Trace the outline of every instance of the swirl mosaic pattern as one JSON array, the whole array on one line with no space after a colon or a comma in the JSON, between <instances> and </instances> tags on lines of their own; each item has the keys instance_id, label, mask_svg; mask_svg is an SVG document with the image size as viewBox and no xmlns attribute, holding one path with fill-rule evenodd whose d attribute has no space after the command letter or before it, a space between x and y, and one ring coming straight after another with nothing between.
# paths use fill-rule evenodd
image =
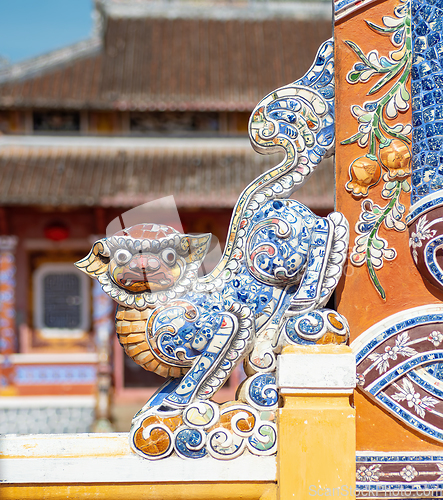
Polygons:
<instances>
[{"instance_id":1,"label":"swirl mosaic pattern","mask_svg":"<svg viewBox=\"0 0 443 500\"><path fill-rule=\"evenodd\" d=\"M296 343L299 336L308 338L307 343L346 343L349 333L346 322L332 311L321 309L319 328L317 316L308 316L311 312L326 305L341 276L347 252L349 233L348 223L342 214L336 212L321 218L298 201L288 198L334 149L334 49L330 39L320 47L313 64L304 77L267 95L253 111L249 125L252 146L260 153L267 154L283 150L286 156L281 163L261 175L246 187L235 206L223 257L212 273L200 278L197 271L209 248L210 234L195 236L178 233L174 228L154 223L138 224L95 242L91 252L76 265L99 281L104 291L119 304L116 315L116 328L119 340L128 355L139 365L169 379L135 417L130 436L134 451L145 458L156 459L174 453L183 458L202 458L208 454L219 459L235 458L245 450L264 456L276 451L276 430L274 415L278 400L274 374L276 355L285 345ZM244 360L249 378L243 385L236 401L219 406L209 400L226 381L235 367ZM299 319L290 335L280 334L288 318Z\"/></svg>"},{"instance_id":2,"label":"swirl mosaic pattern","mask_svg":"<svg viewBox=\"0 0 443 500\"><path fill-rule=\"evenodd\" d=\"M182 458L200 459L208 455L223 460L235 458L247 450L254 455L269 455L275 453L277 444L277 430L275 422L275 410L277 406L277 391L274 374L259 374L248 380L248 388L244 393L246 402L231 402L219 405L211 401L199 401L189 405L182 413L175 411L160 414L153 408L134 417L130 435L130 444L134 451L146 458L153 459L165 458L174 452Z\"/></svg>"}]
</instances>

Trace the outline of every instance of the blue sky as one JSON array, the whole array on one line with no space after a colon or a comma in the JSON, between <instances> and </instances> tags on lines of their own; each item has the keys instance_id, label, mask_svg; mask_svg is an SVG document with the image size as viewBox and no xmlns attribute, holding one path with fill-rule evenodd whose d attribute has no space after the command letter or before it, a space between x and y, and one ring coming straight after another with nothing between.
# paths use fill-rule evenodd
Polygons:
<instances>
[{"instance_id":1,"label":"blue sky","mask_svg":"<svg viewBox=\"0 0 443 500\"><path fill-rule=\"evenodd\" d=\"M7 59L13 63L54 50L89 37L91 33L93 24L91 15L93 6L93 0L0 0L0 56Z\"/></svg>"}]
</instances>

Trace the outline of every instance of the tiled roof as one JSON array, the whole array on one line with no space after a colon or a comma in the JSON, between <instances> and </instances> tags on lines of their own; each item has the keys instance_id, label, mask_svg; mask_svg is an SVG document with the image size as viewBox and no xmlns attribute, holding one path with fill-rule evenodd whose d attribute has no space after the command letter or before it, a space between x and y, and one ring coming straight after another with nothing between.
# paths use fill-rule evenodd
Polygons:
<instances>
[{"instance_id":1,"label":"tiled roof","mask_svg":"<svg viewBox=\"0 0 443 500\"><path fill-rule=\"evenodd\" d=\"M148 110L251 110L261 98L274 89L297 79L309 68L320 44L331 36L331 21L323 19L301 19L272 17L266 19L243 18L239 19L225 18L111 17L106 19L102 47L93 42L88 50L72 50L72 55L58 58L44 57L35 62L9 68L0 74L0 108L46 108Z\"/></svg>"},{"instance_id":2,"label":"tiled roof","mask_svg":"<svg viewBox=\"0 0 443 500\"><path fill-rule=\"evenodd\" d=\"M132 207L165 196L174 195L178 207L201 208L232 208L243 189L261 173L276 165L281 158L277 155L264 156L254 152L247 140L216 140L210 141L176 139L167 141L138 139L112 140L79 140L69 145L69 141L57 141L33 139L11 140L7 143L3 137L0 146L0 205L7 206L18 205ZM318 169L294 197L314 209L332 209L334 202L334 179L332 162L328 161Z\"/></svg>"},{"instance_id":3,"label":"tiled roof","mask_svg":"<svg viewBox=\"0 0 443 500\"><path fill-rule=\"evenodd\" d=\"M100 85L102 66L102 55L101 53L73 59L68 63L57 65L40 72L33 76L10 81L6 81L0 84L0 107L7 108L61 108L74 109L96 107L99 101L98 90Z\"/></svg>"},{"instance_id":4,"label":"tiled roof","mask_svg":"<svg viewBox=\"0 0 443 500\"><path fill-rule=\"evenodd\" d=\"M88 57L96 54L102 50L102 39L95 37L74 44L24 61L10 66L7 65L0 68L0 83L22 79L27 79L39 75L48 70L52 70L58 67L71 64L78 59Z\"/></svg>"}]
</instances>

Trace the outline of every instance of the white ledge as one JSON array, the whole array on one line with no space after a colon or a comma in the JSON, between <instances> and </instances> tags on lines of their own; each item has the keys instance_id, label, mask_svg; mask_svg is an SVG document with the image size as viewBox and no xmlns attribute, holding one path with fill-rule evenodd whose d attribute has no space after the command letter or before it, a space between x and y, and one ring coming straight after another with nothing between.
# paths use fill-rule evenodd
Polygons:
<instances>
[{"instance_id":1,"label":"white ledge","mask_svg":"<svg viewBox=\"0 0 443 500\"><path fill-rule=\"evenodd\" d=\"M217 150L228 151L232 149L241 150L253 151L248 138L227 138L223 137L219 138L170 138L160 137L156 138L142 137L125 137L65 136L54 136L4 135L0 137L0 147L9 147L14 146L18 147L63 148L102 148L115 150L126 149L130 150L137 149L145 149L192 150L196 149L203 150Z\"/></svg>"},{"instance_id":2,"label":"white ledge","mask_svg":"<svg viewBox=\"0 0 443 500\"><path fill-rule=\"evenodd\" d=\"M351 394L356 384L356 370L355 355L351 353L337 354L304 354L292 353L282 355L277 358L277 385L281 393L285 394L296 393L309 393L313 394L328 393L334 393Z\"/></svg>"},{"instance_id":3,"label":"white ledge","mask_svg":"<svg viewBox=\"0 0 443 500\"><path fill-rule=\"evenodd\" d=\"M48 435L5 435L0 437L0 483L8 484L111 483L168 483L179 482L183 483L196 482L259 482L276 480L276 456L257 457L247 452L236 459L223 461L207 457L200 459L184 459L174 456L155 461L146 460L132 453L129 447L127 433L114 433L112 434L70 434Z\"/></svg>"},{"instance_id":4,"label":"white ledge","mask_svg":"<svg viewBox=\"0 0 443 500\"><path fill-rule=\"evenodd\" d=\"M28 364L36 365L43 364L93 364L98 362L98 353L86 352L84 353L16 353L7 356L9 362L14 365L17 364L23 365ZM5 357L6 356L0 355L0 363L4 363Z\"/></svg>"}]
</instances>

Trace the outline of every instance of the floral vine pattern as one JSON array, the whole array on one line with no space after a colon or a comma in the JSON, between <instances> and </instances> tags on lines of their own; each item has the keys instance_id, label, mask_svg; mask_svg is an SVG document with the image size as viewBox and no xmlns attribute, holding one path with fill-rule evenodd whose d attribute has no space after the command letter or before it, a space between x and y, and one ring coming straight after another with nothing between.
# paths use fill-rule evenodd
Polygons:
<instances>
[{"instance_id":1,"label":"floral vine pattern","mask_svg":"<svg viewBox=\"0 0 443 500\"><path fill-rule=\"evenodd\" d=\"M423 418L425 417L425 411L430 409L434 407L439 401L431 396L420 396L420 393L416 392L416 391L412 383L406 378L402 381L402 387L395 383L393 384L395 388L399 390L400 392L393 394L392 397L395 401L400 401L398 402L406 401L409 408L413 408L418 415Z\"/></svg>"},{"instance_id":2,"label":"floral vine pattern","mask_svg":"<svg viewBox=\"0 0 443 500\"><path fill-rule=\"evenodd\" d=\"M377 369L380 375L386 372L390 367L390 361L396 361L399 355L405 358L417 355L419 353L413 348L410 345L416 344L428 341L432 343L434 347L439 347L443 339L443 335L440 331L434 330L429 335L411 340L407 331L400 333L395 340L395 346L386 345L384 352L368 354L368 358L373 362L360 376L361 381L364 381L364 377L373 369Z\"/></svg>"},{"instance_id":3,"label":"floral vine pattern","mask_svg":"<svg viewBox=\"0 0 443 500\"><path fill-rule=\"evenodd\" d=\"M405 310L383 319L361 334L351 345L356 358L357 370L357 381L359 389L381 407L390 412L393 416L419 433L435 441L443 442L443 304L428 304Z\"/></svg>"},{"instance_id":4,"label":"floral vine pattern","mask_svg":"<svg viewBox=\"0 0 443 500\"><path fill-rule=\"evenodd\" d=\"M427 221L427 216L426 214L421 218L419 219L416 225L416 231L411 233L409 241L409 245L412 249L412 255L415 263L418 264L418 255L417 248L422 247L422 242L430 239L434 237L437 231L430 229L437 221Z\"/></svg>"},{"instance_id":5,"label":"floral vine pattern","mask_svg":"<svg viewBox=\"0 0 443 500\"><path fill-rule=\"evenodd\" d=\"M436 497L441 491L441 482L443 478L443 466L441 454L437 453L421 452L414 453L394 452L378 455L373 452L357 452L356 477L357 496L398 497L423 496Z\"/></svg>"},{"instance_id":6,"label":"floral vine pattern","mask_svg":"<svg viewBox=\"0 0 443 500\"><path fill-rule=\"evenodd\" d=\"M358 130L356 134L341 142L342 146L356 143L362 148L367 148L367 153L353 161L349 168L350 179L345 187L355 197L366 197L370 189L383 178L384 184L381 195L388 202L383 206L378 205L369 199L362 201L362 211L356 225L357 236L351 255L351 262L356 266L367 265L371 281L382 298L386 300L386 294L375 272L382 267L384 260L389 261L396 257L396 249L388 247L388 242L379 235L379 229L383 224L388 230L403 231L407 228L403 218L406 208L400 201L401 192L409 193L411 188L407 179L411 172L410 136L412 129L411 124L393 123L399 112L404 112L409 109L410 95L406 87L412 64L410 7L409 0L400 0L399 4L394 10L395 17L383 16L382 27L367 20L367 25L378 34L391 37L391 42L395 49L387 56L380 56L377 50L372 50L366 55L357 44L351 41L345 41L359 58L346 78L349 84L365 83L374 77L379 77L375 84L371 87L367 95L371 96L391 85L383 95L374 100L367 101L361 106L356 104L351 107L351 113L358 123Z\"/></svg>"},{"instance_id":7,"label":"floral vine pattern","mask_svg":"<svg viewBox=\"0 0 443 500\"><path fill-rule=\"evenodd\" d=\"M395 346L391 347L389 345L385 347L385 353L375 353L368 356L374 362L370 369L374 368L378 369L380 375L389 369L390 363L389 364L390 359L396 360L398 356L408 357L413 356L418 353L416 350L408 346L409 336L406 331L398 336L395 342Z\"/></svg>"}]
</instances>

